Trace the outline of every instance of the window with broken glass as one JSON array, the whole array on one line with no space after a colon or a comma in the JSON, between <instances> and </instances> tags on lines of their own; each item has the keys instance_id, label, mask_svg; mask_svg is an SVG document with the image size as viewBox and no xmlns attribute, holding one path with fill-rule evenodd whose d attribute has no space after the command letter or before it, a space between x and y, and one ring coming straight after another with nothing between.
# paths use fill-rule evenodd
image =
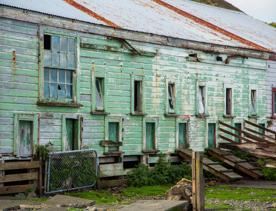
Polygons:
<instances>
[{"instance_id":1,"label":"window with broken glass","mask_svg":"<svg viewBox=\"0 0 276 211\"><path fill-rule=\"evenodd\" d=\"M257 91L252 89L251 91L250 98L251 99L250 106L251 109L250 110L251 115L255 115L257 114L257 110L256 106L258 105L256 105L257 99Z\"/></svg>"},{"instance_id":2,"label":"window with broken glass","mask_svg":"<svg viewBox=\"0 0 276 211\"><path fill-rule=\"evenodd\" d=\"M95 79L96 95L96 110L99 111L103 111L104 109L104 78L100 78L96 77Z\"/></svg>"},{"instance_id":3,"label":"window with broken glass","mask_svg":"<svg viewBox=\"0 0 276 211\"><path fill-rule=\"evenodd\" d=\"M48 100L59 101L73 101L73 89L74 85L73 78L74 73L76 70L76 39L71 37L44 34L44 99Z\"/></svg>"},{"instance_id":4,"label":"window with broken glass","mask_svg":"<svg viewBox=\"0 0 276 211\"><path fill-rule=\"evenodd\" d=\"M199 86L198 89L198 112L201 116L202 115L206 114L206 101L205 97L206 87L204 86Z\"/></svg>"},{"instance_id":5,"label":"window with broken glass","mask_svg":"<svg viewBox=\"0 0 276 211\"><path fill-rule=\"evenodd\" d=\"M175 113L176 102L175 93L175 83L168 83L168 103L167 101L168 105L168 113Z\"/></svg>"}]
</instances>

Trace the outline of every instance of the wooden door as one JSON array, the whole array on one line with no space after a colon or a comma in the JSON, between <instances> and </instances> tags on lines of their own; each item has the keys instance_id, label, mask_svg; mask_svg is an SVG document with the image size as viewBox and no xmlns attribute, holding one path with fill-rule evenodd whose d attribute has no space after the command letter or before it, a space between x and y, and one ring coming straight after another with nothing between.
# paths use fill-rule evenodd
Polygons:
<instances>
[{"instance_id":1,"label":"wooden door","mask_svg":"<svg viewBox=\"0 0 276 211\"><path fill-rule=\"evenodd\" d=\"M66 136L67 146L67 150L77 150L78 148L78 120L72 119L66 119Z\"/></svg>"},{"instance_id":2,"label":"wooden door","mask_svg":"<svg viewBox=\"0 0 276 211\"><path fill-rule=\"evenodd\" d=\"M216 147L216 124L214 123L209 123L208 126L208 148L211 149Z\"/></svg>"},{"instance_id":3,"label":"wooden door","mask_svg":"<svg viewBox=\"0 0 276 211\"><path fill-rule=\"evenodd\" d=\"M155 149L154 144L155 146L154 142L155 144L155 123L146 123L146 150L153 150Z\"/></svg>"},{"instance_id":4,"label":"wooden door","mask_svg":"<svg viewBox=\"0 0 276 211\"><path fill-rule=\"evenodd\" d=\"M179 127L178 140L178 144L179 148L186 148L188 147L187 138L187 124L185 123L179 123Z\"/></svg>"},{"instance_id":5,"label":"wooden door","mask_svg":"<svg viewBox=\"0 0 276 211\"><path fill-rule=\"evenodd\" d=\"M33 122L31 121L20 120L19 123L19 135L20 133L19 142L19 156L22 157L29 157L32 155L33 135Z\"/></svg>"},{"instance_id":6,"label":"wooden door","mask_svg":"<svg viewBox=\"0 0 276 211\"><path fill-rule=\"evenodd\" d=\"M240 129L238 130L242 130L242 124L240 123L235 123L235 128ZM241 132L235 131L235 134L240 136L243 134ZM236 142L240 143L241 141L239 138L235 137L235 142Z\"/></svg>"},{"instance_id":7,"label":"wooden door","mask_svg":"<svg viewBox=\"0 0 276 211\"><path fill-rule=\"evenodd\" d=\"M109 140L114 142L118 142L119 140L119 123L117 122L109 122L108 128L109 134ZM118 151L118 147L116 146L109 146L108 148L109 152L111 152Z\"/></svg>"}]
</instances>

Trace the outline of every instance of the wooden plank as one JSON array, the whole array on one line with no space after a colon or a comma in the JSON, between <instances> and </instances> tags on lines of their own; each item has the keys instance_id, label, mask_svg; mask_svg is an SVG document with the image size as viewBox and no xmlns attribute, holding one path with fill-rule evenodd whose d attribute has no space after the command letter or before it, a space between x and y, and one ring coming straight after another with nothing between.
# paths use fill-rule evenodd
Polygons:
<instances>
[{"instance_id":1,"label":"wooden plank","mask_svg":"<svg viewBox=\"0 0 276 211\"><path fill-rule=\"evenodd\" d=\"M29 162L25 161L23 162L12 162L0 163L0 170L8 170L25 169L29 169L38 168L40 167L40 163L39 161L35 161Z\"/></svg>"},{"instance_id":2,"label":"wooden plank","mask_svg":"<svg viewBox=\"0 0 276 211\"><path fill-rule=\"evenodd\" d=\"M259 132L249 128L245 126L244 129L250 132L260 135L273 140L274 142L275 140L276 139L272 137L265 134L263 134Z\"/></svg>"},{"instance_id":3,"label":"wooden plank","mask_svg":"<svg viewBox=\"0 0 276 211\"><path fill-rule=\"evenodd\" d=\"M24 185L8 186L4 186L0 187L0 195L14 193L19 193L29 191L30 189L34 189L36 187L32 184L27 184L29 185Z\"/></svg>"},{"instance_id":4,"label":"wooden plank","mask_svg":"<svg viewBox=\"0 0 276 211\"><path fill-rule=\"evenodd\" d=\"M38 180L38 173L36 172L30 172L32 173L27 173L13 174L2 176L0 176L0 181L1 183L8 182L22 181L27 180Z\"/></svg>"}]
</instances>

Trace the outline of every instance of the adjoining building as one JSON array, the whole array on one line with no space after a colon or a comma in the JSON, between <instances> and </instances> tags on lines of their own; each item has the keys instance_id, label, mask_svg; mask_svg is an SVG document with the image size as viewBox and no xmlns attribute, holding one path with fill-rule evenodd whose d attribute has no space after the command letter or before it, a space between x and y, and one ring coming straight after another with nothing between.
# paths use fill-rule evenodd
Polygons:
<instances>
[{"instance_id":1,"label":"adjoining building","mask_svg":"<svg viewBox=\"0 0 276 211\"><path fill-rule=\"evenodd\" d=\"M276 30L269 26L242 13L208 6L188 1L167 1L126 0L122 1L46 0L37 1L23 0L0 0L1 7L0 72L0 152L3 159L28 158L34 153L34 146L52 144L55 151L61 151L83 149L95 149L98 153L105 176L123 175L125 168L132 167L140 162L150 164L156 162L160 152L168 155L172 162L176 159L175 150L180 147L191 147L198 149L216 147L220 141L217 128L219 120L241 128L244 120L248 119L260 124L266 124L268 116L274 116L276 101L274 100L272 115L269 111L271 103L271 92L276 98L275 80L271 81L275 74Z\"/></svg>"}]
</instances>

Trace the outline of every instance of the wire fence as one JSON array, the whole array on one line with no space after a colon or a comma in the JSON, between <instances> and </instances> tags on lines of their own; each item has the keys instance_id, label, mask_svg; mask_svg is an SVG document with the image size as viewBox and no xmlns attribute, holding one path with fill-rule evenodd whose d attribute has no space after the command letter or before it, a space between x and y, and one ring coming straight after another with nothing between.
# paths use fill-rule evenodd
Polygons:
<instances>
[{"instance_id":1,"label":"wire fence","mask_svg":"<svg viewBox=\"0 0 276 211\"><path fill-rule=\"evenodd\" d=\"M96 151L92 150L73 150L75 151L58 152L54 152L49 154L48 160L46 164L46 170L45 193L53 193L92 187L96 184L98 176L98 159Z\"/></svg>"}]
</instances>

